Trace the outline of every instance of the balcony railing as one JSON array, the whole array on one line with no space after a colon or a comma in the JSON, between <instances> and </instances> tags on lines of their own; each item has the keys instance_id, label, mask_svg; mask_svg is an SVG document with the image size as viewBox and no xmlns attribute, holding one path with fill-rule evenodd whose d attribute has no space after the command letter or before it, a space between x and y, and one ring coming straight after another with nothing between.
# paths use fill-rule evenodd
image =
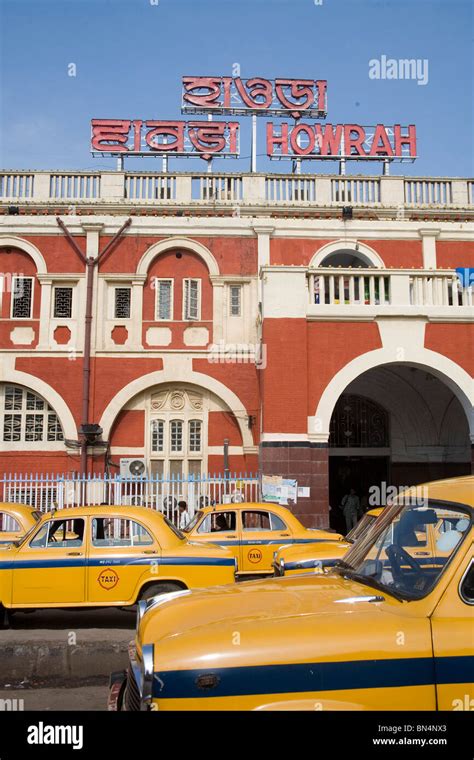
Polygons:
<instances>
[{"instance_id":1,"label":"balcony railing","mask_svg":"<svg viewBox=\"0 0 474 760\"><path fill-rule=\"evenodd\" d=\"M82 172L9 171L0 173L0 203L22 202L26 205L46 203L120 205L204 205L229 207L244 206L254 207L263 206L317 207L350 205L363 207L372 206L384 208L421 207L468 208L474 206L474 183L473 179L447 178L408 178L393 176L365 177L332 177L328 175L223 174L122 172Z\"/></svg>"},{"instance_id":2,"label":"balcony railing","mask_svg":"<svg viewBox=\"0 0 474 760\"><path fill-rule=\"evenodd\" d=\"M473 286L463 287L458 278L452 271L440 270L419 270L415 272L402 270L319 268L309 271L308 276L310 311L316 315L320 312L351 310L376 312L387 310L423 307L451 308L460 307L473 307Z\"/></svg>"}]
</instances>

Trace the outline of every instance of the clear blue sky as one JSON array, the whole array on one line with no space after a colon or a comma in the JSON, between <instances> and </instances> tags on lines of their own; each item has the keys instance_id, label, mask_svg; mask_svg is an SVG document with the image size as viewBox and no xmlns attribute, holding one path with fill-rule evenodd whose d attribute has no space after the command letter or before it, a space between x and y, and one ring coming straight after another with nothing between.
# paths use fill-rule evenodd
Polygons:
<instances>
[{"instance_id":1,"label":"clear blue sky","mask_svg":"<svg viewBox=\"0 0 474 760\"><path fill-rule=\"evenodd\" d=\"M392 174L468 176L474 174L473 127L473 0L324 0L320 6L313 0L158 0L96 0L0 0L2 62L0 163L3 168L89 169L115 168L115 159L92 158L89 146L91 117L179 119L182 74L231 75L233 63L240 63L242 76L322 78L328 80L328 121L367 124L417 124L419 158L414 164L392 165ZM382 57L428 59L429 83L424 86L408 80L371 80L368 75L370 59ZM241 118L241 160L214 160L214 170L248 171L250 147L249 132L250 119ZM175 159L170 162L170 170L204 171L204 161ZM160 159L128 159L126 169L161 170ZM262 155L257 168L263 171L290 171L288 162L270 162ZM304 163L304 171L336 171L336 164L319 162ZM349 172L381 171L381 165L353 163ZM264 119L259 119L259 153L264 153ZM67 76L69 63L76 63L77 77Z\"/></svg>"}]
</instances>

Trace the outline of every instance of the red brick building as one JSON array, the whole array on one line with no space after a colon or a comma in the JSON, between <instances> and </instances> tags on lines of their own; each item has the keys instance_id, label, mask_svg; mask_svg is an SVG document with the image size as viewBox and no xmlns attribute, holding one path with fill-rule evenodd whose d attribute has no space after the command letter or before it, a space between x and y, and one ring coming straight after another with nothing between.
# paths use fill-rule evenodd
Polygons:
<instances>
[{"instance_id":1,"label":"red brick building","mask_svg":"<svg viewBox=\"0 0 474 760\"><path fill-rule=\"evenodd\" d=\"M460 284L454 269L474 267L474 183L467 179L253 175L13 172L0 175L0 276L2 280L0 326L0 472L80 472L81 462L76 444L84 417L84 356L87 291L86 267L76 248L95 260L129 218L131 222L93 269L88 423L100 425L112 465L132 457L144 460L147 473L186 475L224 470L223 443L227 439L231 471L270 473L294 478L311 491L293 507L308 525L327 525L329 503L336 505L351 484L363 496L374 483L406 485L471 471L473 338L472 333L472 287ZM87 449L87 472L103 472L106 451L100 441Z\"/></svg>"}]
</instances>

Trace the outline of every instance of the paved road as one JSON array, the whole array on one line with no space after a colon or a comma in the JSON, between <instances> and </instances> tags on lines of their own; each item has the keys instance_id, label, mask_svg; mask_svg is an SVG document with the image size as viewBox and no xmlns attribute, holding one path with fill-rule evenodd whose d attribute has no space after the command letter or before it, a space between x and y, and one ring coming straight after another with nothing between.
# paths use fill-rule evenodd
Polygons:
<instances>
[{"instance_id":1,"label":"paved road","mask_svg":"<svg viewBox=\"0 0 474 760\"><path fill-rule=\"evenodd\" d=\"M84 710L88 711L107 710L107 699L108 689L107 685L78 686L71 685L54 688L0 689L0 706L0 710L13 703L5 703L1 700L23 700L23 702L14 702L13 704L27 711L39 710L44 711L53 711Z\"/></svg>"}]
</instances>

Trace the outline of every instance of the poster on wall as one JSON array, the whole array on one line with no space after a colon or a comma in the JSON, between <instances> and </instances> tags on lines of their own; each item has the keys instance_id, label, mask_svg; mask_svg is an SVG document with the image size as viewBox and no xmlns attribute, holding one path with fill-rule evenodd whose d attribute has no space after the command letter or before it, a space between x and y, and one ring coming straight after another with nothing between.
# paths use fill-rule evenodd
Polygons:
<instances>
[{"instance_id":1,"label":"poster on wall","mask_svg":"<svg viewBox=\"0 0 474 760\"><path fill-rule=\"evenodd\" d=\"M297 498L298 488L297 481L293 479L286 479L281 476L274 476L262 475L262 501L276 503L283 506L287 506L291 501L292 505L297 503Z\"/></svg>"}]
</instances>

